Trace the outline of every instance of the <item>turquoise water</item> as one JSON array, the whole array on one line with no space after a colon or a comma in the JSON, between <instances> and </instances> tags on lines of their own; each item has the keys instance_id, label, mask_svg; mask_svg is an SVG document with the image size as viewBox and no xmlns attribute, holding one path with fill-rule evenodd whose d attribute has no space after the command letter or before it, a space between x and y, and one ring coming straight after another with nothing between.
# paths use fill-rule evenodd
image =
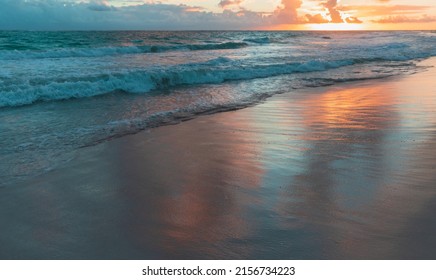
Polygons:
<instances>
[{"instance_id":1,"label":"turquoise water","mask_svg":"<svg viewBox=\"0 0 436 280\"><path fill-rule=\"evenodd\" d=\"M310 85L314 86L346 80L374 78L398 74L414 59L424 58L435 55L435 34L430 32L370 32L350 33L346 32L326 33L304 32L0 32L0 58L2 65L0 72L0 107L6 107L26 105L41 101L48 101L87 97L107 94L116 91L131 93L145 94L154 90L171 89L182 85L215 84L236 80L246 80L298 73L309 73L326 71L321 80L313 80ZM328 71L357 65L360 71L348 71L339 77ZM306 74L305 79L311 79L313 74Z\"/></svg>"}]
</instances>

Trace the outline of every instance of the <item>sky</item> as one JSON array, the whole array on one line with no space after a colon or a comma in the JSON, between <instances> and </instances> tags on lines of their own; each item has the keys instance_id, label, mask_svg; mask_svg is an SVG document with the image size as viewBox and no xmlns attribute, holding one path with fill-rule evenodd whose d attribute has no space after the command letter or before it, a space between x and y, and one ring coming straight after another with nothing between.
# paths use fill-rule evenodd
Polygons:
<instances>
[{"instance_id":1,"label":"sky","mask_svg":"<svg viewBox=\"0 0 436 280\"><path fill-rule=\"evenodd\" d=\"M428 30L436 30L436 0L248 0L163 0L159 1L149 0L0 0L0 30L7 30L12 29L17 30L244 30L248 29L255 30L407 30L411 29Z\"/></svg>"}]
</instances>

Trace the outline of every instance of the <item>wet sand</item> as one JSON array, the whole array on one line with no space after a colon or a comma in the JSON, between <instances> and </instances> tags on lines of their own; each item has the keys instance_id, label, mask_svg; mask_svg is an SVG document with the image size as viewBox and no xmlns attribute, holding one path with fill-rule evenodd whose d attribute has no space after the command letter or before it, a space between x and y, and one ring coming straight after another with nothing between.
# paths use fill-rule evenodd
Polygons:
<instances>
[{"instance_id":1,"label":"wet sand","mask_svg":"<svg viewBox=\"0 0 436 280\"><path fill-rule=\"evenodd\" d=\"M176 125L164 126L81 149L72 161L43 175L0 189L0 259L436 259L436 118L436 67L423 72L409 76L344 84L330 87L302 90L275 96L256 106L240 110L199 117ZM424 61L422 65L436 65L436 59Z\"/></svg>"}]
</instances>

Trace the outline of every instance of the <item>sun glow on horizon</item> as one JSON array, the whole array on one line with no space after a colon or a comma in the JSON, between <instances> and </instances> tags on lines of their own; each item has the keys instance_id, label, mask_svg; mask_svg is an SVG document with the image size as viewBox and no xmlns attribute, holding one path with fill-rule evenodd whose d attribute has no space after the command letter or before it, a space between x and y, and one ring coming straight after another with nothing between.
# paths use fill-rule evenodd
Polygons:
<instances>
[{"instance_id":1,"label":"sun glow on horizon","mask_svg":"<svg viewBox=\"0 0 436 280\"><path fill-rule=\"evenodd\" d=\"M329 31L339 31L343 30L344 31L361 30L365 30L367 29L365 24L344 23L324 23L322 24L306 24L306 30L310 30Z\"/></svg>"},{"instance_id":2,"label":"sun glow on horizon","mask_svg":"<svg viewBox=\"0 0 436 280\"><path fill-rule=\"evenodd\" d=\"M366 24L341 23L323 23L321 24L296 24L280 25L276 25L270 28L261 28L261 30L294 30L299 31L297 30L308 31L348 31L371 30L377 28L370 28L370 26Z\"/></svg>"}]
</instances>

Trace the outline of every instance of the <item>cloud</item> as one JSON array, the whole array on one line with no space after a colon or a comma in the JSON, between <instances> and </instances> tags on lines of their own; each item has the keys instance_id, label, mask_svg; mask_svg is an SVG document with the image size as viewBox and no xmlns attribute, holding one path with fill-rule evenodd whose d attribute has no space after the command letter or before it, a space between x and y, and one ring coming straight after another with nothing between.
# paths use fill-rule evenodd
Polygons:
<instances>
[{"instance_id":1,"label":"cloud","mask_svg":"<svg viewBox=\"0 0 436 280\"><path fill-rule=\"evenodd\" d=\"M89 4L88 8L91 10L96 11L111 11L116 10L116 8L112 6L111 7L107 1L91 1Z\"/></svg>"},{"instance_id":2,"label":"cloud","mask_svg":"<svg viewBox=\"0 0 436 280\"><path fill-rule=\"evenodd\" d=\"M131 5L113 7L109 1L98 0L77 2L78 1L36 0L0 0L0 29L52 30L123 30L127 29L134 30L162 30L219 29L255 29L278 24L290 24L299 22L297 10L302 4L302 0L282 0L280 5L273 12L265 13L241 9L234 11L226 9L220 13L210 12L198 7L181 4L166 4L156 1L143 2ZM242 0L234 0L225 2L221 1L223 6L242 3Z\"/></svg>"},{"instance_id":3,"label":"cloud","mask_svg":"<svg viewBox=\"0 0 436 280\"><path fill-rule=\"evenodd\" d=\"M204 30L256 29L274 26L280 24L333 23L361 23L362 21L353 15L355 11L350 11L349 15L344 13L350 6L338 6L338 0L325 0L319 4L319 8L326 10L325 14L321 13L314 14L306 11L305 15L299 15L304 0L281 0L279 5L272 12L257 12L238 7L245 0L215 0L225 9L221 12L211 12L201 7L182 4L170 4L158 1L130 1L128 5L122 5L125 1L91 0L0 0L0 29L53 30L184 30L206 29ZM365 12L373 12L372 6L367 6ZM401 10L403 6L392 6ZM116 7L110 3L119 3ZM225 7L236 7L229 10Z\"/></svg>"},{"instance_id":4,"label":"cloud","mask_svg":"<svg viewBox=\"0 0 436 280\"><path fill-rule=\"evenodd\" d=\"M301 7L303 1L299 0L282 0L281 5L277 7L272 16L275 23L282 24L296 23L299 21L298 18L298 14L297 9Z\"/></svg>"},{"instance_id":5,"label":"cloud","mask_svg":"<svg viewBox=\"0 0 436 280\"><path fill-rule=\"evenodd\" d=\"M356 17L347 15L343 12L344 7L338 5L338 0L329 0L326 2L321 2L320 6L328 11L325 15L319 13L314 15L310 14L306 14L303 20L306 23L313 23L317 24L330 23L344 23L359 24L363 22Z\"/></svg>"},{"instance_id":6,"label":"cloud","mask_svg":"<svg viewBox=\"0 0 436 280\"><path fill-rule=\"evenodd\" d=\"M348 17L344 19L346 20L345 21L348 23L355 24L359 24L364 23L356 17Z\"/></svg>"},{"instance_id":7,"label":"cloud","mask_svg":"<svg viewBox=\"0 0 436 280\"><path fill-rule=\"evenodd\" d=\"M358 6L352 5L342 6L341 9L343 11L356 11L359 16L378 16L395 15L402 14L400 15L409 14L414 14L418 12L421 12L430 8L432 6L412 5L364 5Z\"/></svg>"},{"instance_id":8,"label":"cloud","mask_svg":"<svg viewBox=\"0 0 436 280\"><path fill-rule=\"evenodd\" d=\"M338 0L281 0L279 5L269 12L257 12L239 7L245 0L212 0L223 8L223 12L211 12L201 7L184 4L168 4L170 1L136 0L113 1L109 0L0 0L0 29L51 30L152 30L165 30L220 29L224 30L235 29L256 29L275 26L281 24L308 24L343 23L360 24L364 18L375 23L391 23L436 22L435 16L419 15L434 7L427 5L394 5L386 4L364 5L340 5ZM311 8L307 9L310 5L303 5L303 1L312 3ZM389 0L373 0L381 3Z\"/></svg>"},{"instance_id":9,"label":"cloud","mask_svg":"<svg viewBox=\"0 0 436 280\"><path fill-rule=\"evenodd\" d=\"M330 18L331 16L331 21L329 22L336 23L340 23L344 22L340 13L337 8L337 0L329 0L323 4L325 8L327 8L329 12Z\"/></svg>"},{"instance_id":10,"label":"cloud","mask_svg":"<svg viewBox=\"0 0 436 280\"><path fill-rule=\"evenodd\" d=\"M377 20L373 20L373 22L386 24L387 23L419 23L432 22L436 22L436 16L433 16L423 15L419 17L411 17L400 15L398 16L388 16Z\"/></svg>"},{"instance_id":11,"label":"cloud","mask_svg":"<svg viewBox=\"0 0 436 280\"><path fill-rule=\"evenodd\" d=\"M317 24L328 23L329 21L320 14L310 15L312 14L306 14L305 17L305 22L308 23L313 23Z\"/></svg>"},{"instance_id":12,"label":"cloud","mask_svg":"<svg viewBox=\"0 0 436 280\"><path fill-rule=\"evenodd\" d=\"M221 0L218 4L221 8L225 9L231 6L238 6L245 0Z\"/></svg>"},{"instance_id":13,"label":"cloud","mask_svg":"<svg viewBox=\"0 0 436 280\"><path fill-rule=\"evenodd\" d=\"M0 29L52 30L123 30L127 29L160 30L205 29L244 29L259 28L269 24L269 19L262 14L249 11L243 11L235 12L226 10L222 13L207 12L199 7L184 5L165 4L158 2L142 3L131 5L114 7L108 4L108 1L92 1L82 2L47 0L0 0Z\"/></svg>"}]
</instances>

